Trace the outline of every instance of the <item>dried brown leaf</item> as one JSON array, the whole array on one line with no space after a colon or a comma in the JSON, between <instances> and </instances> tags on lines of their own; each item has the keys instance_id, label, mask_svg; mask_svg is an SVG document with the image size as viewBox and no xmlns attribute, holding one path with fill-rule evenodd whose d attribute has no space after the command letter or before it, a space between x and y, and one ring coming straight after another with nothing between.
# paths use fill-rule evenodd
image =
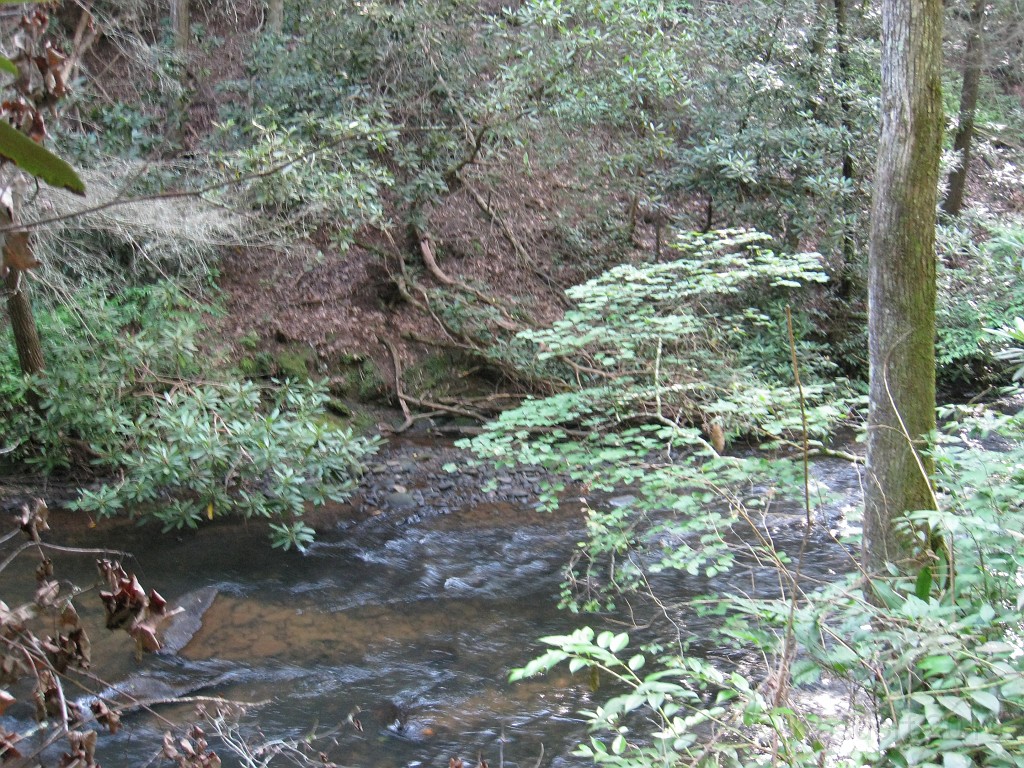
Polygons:
<instances>
[{"instance_id":1,"label":"dried brown leaf","mask_svg":"<svg viewBox=\"0 0 1024 768\"><path fill-rule=\"evenodd\" d=\"M60 590L60 584L56 581L44 581L38 587L34 597L35 604L43 608L50 608L54 606L59 596Z\"/></svg>"},{"instance_id":2,"label":"dried brown leaf","mask_svg":"<svg viewBox=\"0 0 1024 768\"><path fill-rule=\"evenodd\" d=\"M121 727L120 714L115 710L110 710L104 701L97 699L92 702L90 708L96 719L99 723L107 727L108 731L112 734L116 734Z\"/></svg>"},{"instance_id":3,"label":"dried brown leaf","mask_svg":"<svg viewBox=\"0 0 1024 768\"><path fill-rule=\"evenodd\" d=\"M6 763L10 761L20 759L22 756L18 749L14 746L19 737L17 734L10 734L0 730L0 762Z\"/></svg>"}]
</instances>

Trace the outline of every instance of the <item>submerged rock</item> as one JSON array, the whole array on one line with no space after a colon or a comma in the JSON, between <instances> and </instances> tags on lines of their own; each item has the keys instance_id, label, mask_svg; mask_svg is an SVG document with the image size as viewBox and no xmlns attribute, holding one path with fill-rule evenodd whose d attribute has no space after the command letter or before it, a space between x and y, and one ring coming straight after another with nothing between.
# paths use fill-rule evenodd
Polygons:
<instances>
[{"instance_id":1,"label":"submerged rock","mask_svg":"<svg viewBox=\"0 0 1024 768\"><path fill-rule=\"evenodd\" d=\"M185 594L176 601L176 608L183 609L171 619L163 633L161 653L176 654L189 643L202 626L203 617L218 594L218 590L212 586L201 588Z\"/></svg>"}]
</instances>

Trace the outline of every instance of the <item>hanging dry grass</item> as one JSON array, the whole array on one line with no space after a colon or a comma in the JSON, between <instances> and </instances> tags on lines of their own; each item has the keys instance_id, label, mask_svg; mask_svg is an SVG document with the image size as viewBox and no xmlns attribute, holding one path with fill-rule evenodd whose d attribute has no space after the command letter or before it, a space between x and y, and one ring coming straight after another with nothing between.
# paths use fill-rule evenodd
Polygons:
<instances>
[{"instance_id":1,"label":"hanging dry grass","mask_svg":"<svg viewBox=\"0 0 1024 768\"><path fill-rule=\"evenodd\" d=\"M196 286L206 283L220 248L266 242L252 229L251 220L212 200L199 196L134 199L123 191L153 169L154 165L121 161L82 173L88 192L90 213L76 214L84 207L81 199L51 188L41 187L23 211L23 220L63 218L36 230L34 252L46 269L35 276L56 293L71 293L77 285L100 277L121 285L161 278L174 278ZM95 211L95 206L109 200L112 204Z\"/></svg>"}]
</instances>

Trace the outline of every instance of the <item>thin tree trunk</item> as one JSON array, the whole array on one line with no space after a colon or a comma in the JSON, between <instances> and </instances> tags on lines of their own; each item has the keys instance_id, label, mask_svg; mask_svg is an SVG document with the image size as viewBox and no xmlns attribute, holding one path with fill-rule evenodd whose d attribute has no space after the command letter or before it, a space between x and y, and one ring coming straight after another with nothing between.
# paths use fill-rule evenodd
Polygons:
<instances>
[{"instance_id":1,"label":"thin tree trunk","mask_svg":"<svg viewBox=\"0 0 1024 768\"><path fill-rule=\"evenodd\" d=\"M915 535L898 532L896 524L907 511L933 508L934 501L930 486L931 462L918 451L935 428L935 223L943 115L940 78L943 6L941 0L882 0L882 122L873 196L868 276L870 382L864 528L865 566L875 572L889 563L904 565L919 552Z\"/></svg>"},{"instance_id":2,"label":"thin tree trunk","mask_svg":"<svg viewBox=\"0 0 1024 768\"><path fill-rule=\"evenodd\" d=\"M11 269L4 280L7 291L7 306L21 371L28 375L38 374L45 369L43 353L27 290L27 280L19 270Z\"/></svg>"},{"instance_id":3,"label":"thin tree trunk","mask_svg":"<svg viewBox=\"0 0 1024 768\"><path fill-rule=\"evenodd\" d=\"M268 5L266 23L266 31L271 34L280 35L283 31L284 9L284 0L269 0Z\"/></svg>"},{"instance_id":4,"label":"thin tree trunk","mask_svg":"<svg viewBox=\"0 0 1024 768\"><path fill-rule=\"evenodd\" d=\"M839 283L839 295L846 300L852 297L854 283L852 276L855 270L856 254L856 243L854 231L854 224L851 218L848 201L843 196L840 203L843 268ZM851 80L847 39L848 31L848 0L834 0L836 52L839 80L841 87L845 87ZM853 189L855 169L854 160L850 147L854 133L851 117L851 105L847 96L843 95L840 99L841 123L843 148L841 164L841 174L845 188Z\"/></svg>"},{"instance_id":5,"label":"thin tree trunk","mask_svg":"<svg viewBox=\"0 0 1024 768\"><path fill-rule=\"evenodd\" d=\"M7 307L20 368L24 374L33 375L45 370L44 357L28 293L28 279L22 272L38 264L32 255L29 235L16 231L7 233L3 243L2 256L4 285L7 298ZM21 204L22 186L20 180L14 180L6 189L0 209L0 226L9 227L18 219Z\"/></svg>"},{"instance_id":6,"label":"thin tree trunk","mask_svg":"<svg viewBox=\"0 0 1024 768\"><path fill-rule=\"evenodd\" d=\"M953 145L959 156L957 165L949 172L947 193L942 203L942 211L951 216L958 216L963 204L973 138L982 64L982 31L986 4L986 0L975 0L969 18L958 123Z\"/></svg>"},{"instance_id":7,"label":"thin tree trunk","mask_svg":"<svg viewBox=\"0 0 1024 768\"><path fill-rule=\"evenodd\" d=\"M190 39L190 21L188 0L170 0L170 13L175 52L186 53L189 47Z\"/></svg>"}]
</instances>

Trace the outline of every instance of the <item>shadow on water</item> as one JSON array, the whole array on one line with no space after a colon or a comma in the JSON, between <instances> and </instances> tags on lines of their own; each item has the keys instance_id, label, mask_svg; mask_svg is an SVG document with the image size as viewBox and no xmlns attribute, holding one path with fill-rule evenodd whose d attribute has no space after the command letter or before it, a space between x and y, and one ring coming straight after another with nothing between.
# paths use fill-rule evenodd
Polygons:
<instances>
[{"instance_id":1,"label":"shadow on water","mask_svg":"<svg viewBox=\"0 0 1024 768\"><path fill-rule=\"evenodd\" d=\"M584 531L577 504L554 514L540 514L524 504L487 502L420 519L415 525L371 518L346 530L322 535L306 556L270 550L263 530L214 526L180 538L158 536L153 529L124 529L115 546L134 552L141 582L191 606L167 638L173 651L135 662L128 639L120 634L96 642L96 668L141 699L211 696L261 704L249 716L269 738L300 738L311 732L335 731L324 749L330 759L345 766L444 766L453 754L474 762L479 753L497 767L500 751L506 765L534 766L543 744L545 766L589 765L589 760L570 756L573 748L586 734L578 711L594 705L587 675L570 676L563 667L546 677L510 686L507 673L537 655L539 636L566 632L587 621L555 609L563 571ZM155 757L165 725L155 716L138 712L126 718L123 732L102 742L100 759L105 768L142 767ZM824 579L846 562L846 554L824 535L817 537L812 577ZM793 510L781 512L775 537L787 548L791 545ZM702 580L672 585L677 592L704 593L726 584ZM194 704L163 705L158 711L171 719L186 720ZM848 482L849 468L818 467L832 486ZM757 581L756 564L730 577ZM94 546L91 532L72 543ZM826 513L838 521L842 511L837 505ZM218 750L228 766L234 762L227 751ZM689 622L688 630L699 634L700 626ZM93 579L86 571L71 578Z\"/></svg>"}]
</instances>

